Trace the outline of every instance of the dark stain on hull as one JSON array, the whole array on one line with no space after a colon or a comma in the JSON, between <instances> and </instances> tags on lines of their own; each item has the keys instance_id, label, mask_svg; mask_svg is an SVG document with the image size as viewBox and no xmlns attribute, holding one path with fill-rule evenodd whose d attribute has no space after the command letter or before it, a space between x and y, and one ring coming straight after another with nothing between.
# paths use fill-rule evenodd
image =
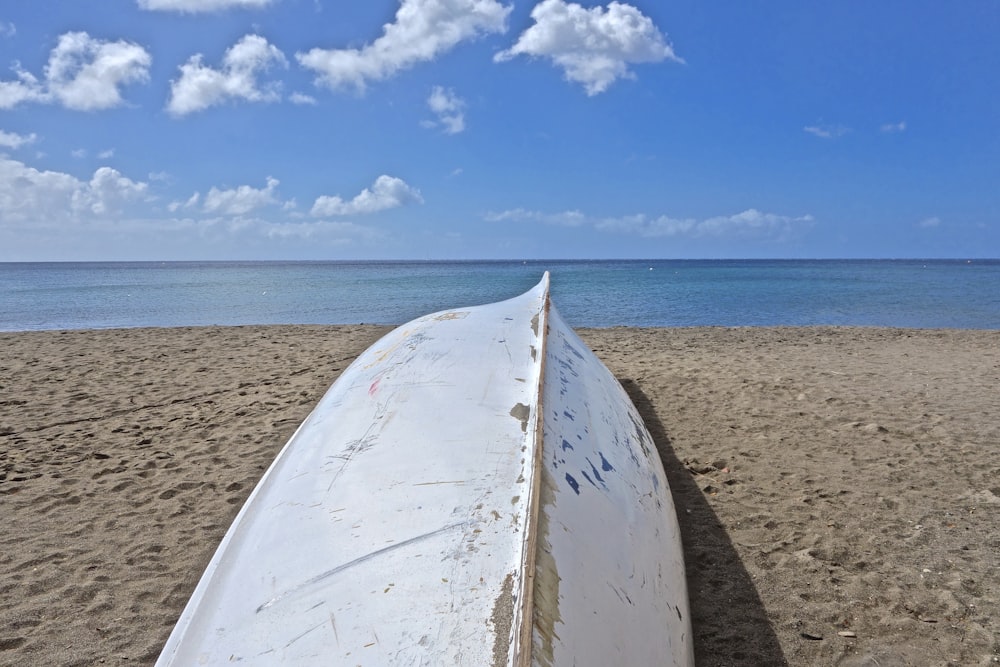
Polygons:
<instances>
[{"instance_id":1,"label":"dark stain on hull","mask_svg":"<svg viewBox=\"0 0 1000 667\"><path fill-rule=\"evenodd\" d=\"M565 477L567 482L576 494L579 495L580 493L579 488L579 484L573 476L566 472Z\"/></svg>"},{"instance_id":2,"label":"dark stain on hull","mask_svg":"<svg viewBox=\"0 0 1000 667\"><path fill-rule=\"evenodd\" d=\"M607 488L603 478L598 470L590 460L589 458L586 458L587 463L590 465L592 474L597 481L603 486Z\"/></svg>"}]
</instances>

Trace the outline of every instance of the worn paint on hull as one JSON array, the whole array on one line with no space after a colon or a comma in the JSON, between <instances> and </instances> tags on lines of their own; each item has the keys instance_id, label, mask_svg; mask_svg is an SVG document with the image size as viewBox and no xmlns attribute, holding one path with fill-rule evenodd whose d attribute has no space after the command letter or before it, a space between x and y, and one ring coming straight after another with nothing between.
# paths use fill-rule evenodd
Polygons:
<instances>
[{"instance_id":1,"label":"worn paint on hull","mask_svg":"<svg viewBox=\"0 0 1000 667\"><path fill-rule=\"evenodd\" d=\"M269 468L225 536L163 650L157 665L233 664L346 665L524 665L693 664L683 566L675 515L663 470L651 440L623 389L549 305L547 274L534 290L505 302L429 315L396 329L359 357L330 389Z\"/></svg>"}]
</instances>

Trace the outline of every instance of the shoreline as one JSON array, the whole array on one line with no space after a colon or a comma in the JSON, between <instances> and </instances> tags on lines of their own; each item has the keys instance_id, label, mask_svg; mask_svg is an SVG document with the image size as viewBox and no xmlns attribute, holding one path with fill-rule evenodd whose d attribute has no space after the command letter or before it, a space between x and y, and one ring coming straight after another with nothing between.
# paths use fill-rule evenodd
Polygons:
<instances>
[{"instance_id":1,"label":"shoreline","mask_svg":"<svg viewBox=\"0 0 1000 667\"><path fill-rule=\"evenodd\" d=\"M580 329L581 336L625 386L658 444L681 521L698 664L989 665L1000 659L1000 420L994 405L1000 378L1000 330L818 327L717 327ZM271 325L262 326L0 332L0 497L8 529L0 540L0 664L152 664L215 547L261 474L340 371L392 326Z\"/></svg>"}]
</instances>

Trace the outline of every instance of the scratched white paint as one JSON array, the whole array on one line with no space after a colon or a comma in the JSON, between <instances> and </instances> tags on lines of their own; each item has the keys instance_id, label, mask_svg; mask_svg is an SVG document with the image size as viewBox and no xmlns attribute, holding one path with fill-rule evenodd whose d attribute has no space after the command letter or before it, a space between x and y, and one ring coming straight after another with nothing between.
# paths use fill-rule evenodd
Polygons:
<instances>
[{"instance_id":1,"label":"scratched white paint","mask_svg":"<svg viewBox=\"0 0 1000 667\"><path fill-rule=\"evenodd\" d=\"M535 584L532 664L548 667L566 665L693 665L693 648L679 529L665 474L653 441L627 394L611 373L563 321L554 306L550 308L542 409L544 444L542 459L543 490L540 516L539 561Z\"/></svg>"},{"instance_id":2,"label":"scratched white paint","mask_svg":"<svg viewBox=\"0 0 1000 667\"><path fill-rule=\"evenodd\" d=\"M553 311L547 321L548 274L532 291L510 301L428 315L395 330L359 357L330 389L272 464L225 536L163 650L157 665L248 664L325 665L524 665L690 664L690 634L676 521L660 463L627 397L602 365ZM537 407L554 412L544 417L545 449L536 452ZM538 401L545 357L544 397ZM563 474L570 473L579 488L571 487ZM543 350L547 322L551 342ZM534 587L529 575L536 562Z\"/></svg>"},{"instance_id":3,"label":"scratched white paint","mask_svg":"<svg viewBox=\"0 0 1000 667\"><path fill-rule=\"evenodd\" d=\"M533 410L526 424L510 413L516 405L533 406L540 370L530 351L541 343L531 323L543 305L545 283L523 296L504 303L429 315L396 329L363 354L330 389L276 459L230 528L162 652L158 665L232 664L343 665L491 665L496 630L490 619L508 574L519 578L534 426Z\"/></svg>"}]
</instances>

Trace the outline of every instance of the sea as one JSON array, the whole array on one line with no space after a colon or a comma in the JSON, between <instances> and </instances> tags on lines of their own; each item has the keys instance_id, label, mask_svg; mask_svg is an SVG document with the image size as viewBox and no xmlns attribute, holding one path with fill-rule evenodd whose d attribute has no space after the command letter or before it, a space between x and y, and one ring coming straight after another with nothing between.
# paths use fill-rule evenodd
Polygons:
<instances>
[{"instance_id":1,"label":"sea","mask_svg":"<svg viewBox=\"0 0 1000 667\"><path fill-rule=\"evenodd\" d=\"M504 300L526 291L550 271L553 301L564 318L573 327L807 326L816 325L983 329L1000 329L1000 260L742 260L372 261L57 263L0 263L0 331L271 324L399 324L429 312Z\"/></svg>"}]
</instances>

